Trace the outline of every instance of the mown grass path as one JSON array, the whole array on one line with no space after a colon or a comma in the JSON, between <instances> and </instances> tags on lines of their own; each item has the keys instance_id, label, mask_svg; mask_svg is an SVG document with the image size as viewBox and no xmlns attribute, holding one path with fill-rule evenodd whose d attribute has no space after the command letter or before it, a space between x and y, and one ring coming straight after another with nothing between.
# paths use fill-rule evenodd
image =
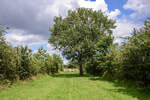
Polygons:
<instances>
[{"instance_id":1,"label":"mown grass path","mask_svg":"<svg viewBox=\"0 0 150 100\"><path fill-rule=\"evenodd\" d=\"M135 89L134 88L123 85L118 84L113 82L107 81L98 77L86 76L80 77L77 73L73 73L69 72L70 73L61 73L56 75L50 76L43 76L36 80L31 81L24 84L23 85L19 83L15 84L10 88L8 88L4 90L0 90L0 100L150 100L150 94L148 93L138 91Z\"/></svg>"}]
</instances>

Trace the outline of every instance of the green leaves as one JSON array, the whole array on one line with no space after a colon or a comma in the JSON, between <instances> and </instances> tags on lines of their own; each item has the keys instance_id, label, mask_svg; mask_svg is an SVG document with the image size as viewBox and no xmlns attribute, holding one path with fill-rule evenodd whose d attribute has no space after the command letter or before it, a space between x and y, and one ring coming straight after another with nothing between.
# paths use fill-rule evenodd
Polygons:
<instances>
[{"instance_id":1,"label":"green leaves","mask_svg":"<svg viewBox=\"0 0 150 100\"><path fill-rule=\"evenodd\" d=\"M134 33L133 31L131 38L130 36L127 41L122 47L123 52L122 53L122 71L124 75L125 78L130 79L137 81L141 81L142 82L146 85L149 83L150 79L149 74L148 75L147 71L150 71L150 50L149 52L150 48L150 20L146 20L144 25L141 29L137 30L134 29Z\"/></svg>"},{"instance_id":2,"label":"green leaves","mask_svg":"<svg viewBox=\"0 0 150 100\"><path fill-rule=\"evenodd\" d=\"M23 80L29 78L33 75L37 75L38 73L49 74L55 73L59 71L59 70L63 70L63 62L60 56L56 55L50 56L47 52L47 51L42 48L39 49L38 52L33 54L31 49L29 49L26 45L25 47L21 46L13 47L8 45L4 38L3 39L2 34L6 31L4 30L0 30L0 83L2 82L6 82L3 80L8 80L12 82L16 80Z\"/></svg>"},{"instance_id":3,"label":"green leaves","mask_svg":"<svg viewBox=\"0 0 150 100\"><path fill-rule=\"evenodd\" d=\"M110 19L106 16L100 11L93 11L92 9L84 8L77 8L76 10L72 10L68 11L68 16L64 18L63 18L60 16L54 18L54 22L55 22L54 26L50 29L51 35L49 39L49 44L50 42L53 46L62 51L62 54L68 59L73 60L77 60L80 65L83 63L88 59L93 56L96 52L97 46L94 44L97 44L101 39L105 37L110 36L111 38L109 39L113 40L112 37L111 36L112 30L112 29L115 28L114 24L115 22Z\"/></svg>"},{"instance_id":4,"label":"green leaves","mask_svg":"<svg viewBox=\"0 0 150 100\"><path fill-rule=\"evenodd\" d=\"M20 47L15 47L15 52L13 53L16 53L16 61L17 73L20 79L24 79L28 78L32 75L31 70L32 70L31 63L32 50L27 47L28 46L22 47L24 46L18 46Z\"/></svg>"}]
</instances>

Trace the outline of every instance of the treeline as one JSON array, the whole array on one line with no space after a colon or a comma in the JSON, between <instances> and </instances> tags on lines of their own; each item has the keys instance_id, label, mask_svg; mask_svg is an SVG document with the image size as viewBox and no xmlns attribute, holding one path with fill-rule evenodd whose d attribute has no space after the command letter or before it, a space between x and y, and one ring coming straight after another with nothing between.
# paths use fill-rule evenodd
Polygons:
<instances>
[{"instance_id":1,"label":"treeline","mask_svg":"<svg viewBox=\"0 0 150 100\"><path fill-rule=\"evenodd\" d=\"M54 53L51 57L47 52L47 51L42 48L38 49L37 53L33 53L31 49L29 49L26 45L25 47L21 46L13 47L9 45L8 44L2 36L5 31L6 30L1 28L0 33L0 83L13 82L17 80L24 80L31 77L31 76L39 74L52 74L56 73L60 70L63 70L63 62L60 56L55 54Z\"/></svg>"},{"instance_id":2,"label":"treeline","mask_svg":"<svg viewBox=\"0 0 150 100\"><path fill-rule=\"evenodd\" d=\"M50 28L51 36L49 39L49 43L50 43L57 48L62 51L62 53L65 57L71 61L70 64L70 68L71 66L72 68L75 61L80 70L80 75L83 75L84 70L85 71L90 74L97 75L107 77L113 79L118 79L122 80L131 81L137 84L138 85L143 86L150 87L150 18L149 18L144 22L144 26L140 29L139 30L133 29L133 31L129 37L123 37L124 41L120 44L119 45L114 43L114 38L112 34L112 32L115 36L115 33L113 33L113 29L115 29L115 21L111 19L101 11L96 11L91 9L85 8L76 8L78 9L68 11L68 15L64 18L60 16L54 18L54 26Z\"/></svg>"},{"instance_id":3,"label":"treeline","mask_svg":"<svg viewBox=\"0 0 150 100\"><path fill-rule=\"evenodd\" d=\"M130 36L122 38L125 40L120 44L121 45L113 44L105 51L106 53L102 56L101 54L97 54L95 55L85 63L85 68L88 73L95 75L100 75L105 77L112 78L112 79L117 78L121 80L125 80L133 82L137 84L138 85L143 86L150 87L150 20L149 18L144 22L144 26L138 30L134 29Z\"/></svg>"}]
</instances>

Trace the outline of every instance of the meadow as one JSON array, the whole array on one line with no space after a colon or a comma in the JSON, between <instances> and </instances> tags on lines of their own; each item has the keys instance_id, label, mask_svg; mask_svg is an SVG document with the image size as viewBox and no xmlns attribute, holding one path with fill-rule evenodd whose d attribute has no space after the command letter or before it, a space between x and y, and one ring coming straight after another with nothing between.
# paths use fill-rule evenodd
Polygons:
<instances>
[{"instance_id":1,"label":"meadow","mask_svg":"<svg viewBox=\"0 0 150 100\"><path fill-rule=\"evenodd\" d=\"M33 80L25 81L21 81L14 84L11 87L0 90L0 100L150 100L150 93L143 90L138 89L133 86L130 86L126 84L122 84L114 81L110 81L100 77L97 77L89 75L80 76L77 72L63 72L53 75L43 75L38 78L36 78Z\"/></svg>"}]
</instances>

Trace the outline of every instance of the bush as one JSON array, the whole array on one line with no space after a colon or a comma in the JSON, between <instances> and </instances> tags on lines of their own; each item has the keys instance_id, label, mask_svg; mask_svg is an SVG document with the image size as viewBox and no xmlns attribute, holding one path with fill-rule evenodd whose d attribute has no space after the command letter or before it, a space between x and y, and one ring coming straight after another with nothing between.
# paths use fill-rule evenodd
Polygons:
<instances>
[{"instance_id":1,"label":"bush","mask_svg":"<svg viewBox=\"0 0 150 100\"><path fill-rule=\"evenodd\" d=\"M15 55L12 48L6 44L1 44L0 47L0 80L8 79L9 80L14 81L15 80L17 75L16 74L16 68Z\"/></svg>"},{"instance_id":2,"label":"bush","mask_svg":"<svg viewBox=\"0 0 150 100\"><path fill-rule=\"evenodd\" d=\"M24 47L20 46L22 47L17 47L15 48L17 59L16 58L17 66L17 73L19 77L19 79L23 79L23 80L30 77L32 75L31 70L32 72L31 59L32 51L30 48L29 50L27 46Z\"/></svg>"},{"instance_id":3,"label":"bush","mask_svg":"<svg viewBox=\"0 0 150 100\"><path fill-rule=\"evenodd\" d=\"M145 23L143 27L139 30L135 30L134 28L134 32L131 35L133 36L129 37L125 37L127 38L127 42L126 42L121 46L122 54L122 63L121 72L123 76L123 78L129 80L133 80L144 84L144 86L148 86L150 82L150 51L150 45L149 47L150 41L150 19L148 19Z\"/></svg>"}]
</instances>

